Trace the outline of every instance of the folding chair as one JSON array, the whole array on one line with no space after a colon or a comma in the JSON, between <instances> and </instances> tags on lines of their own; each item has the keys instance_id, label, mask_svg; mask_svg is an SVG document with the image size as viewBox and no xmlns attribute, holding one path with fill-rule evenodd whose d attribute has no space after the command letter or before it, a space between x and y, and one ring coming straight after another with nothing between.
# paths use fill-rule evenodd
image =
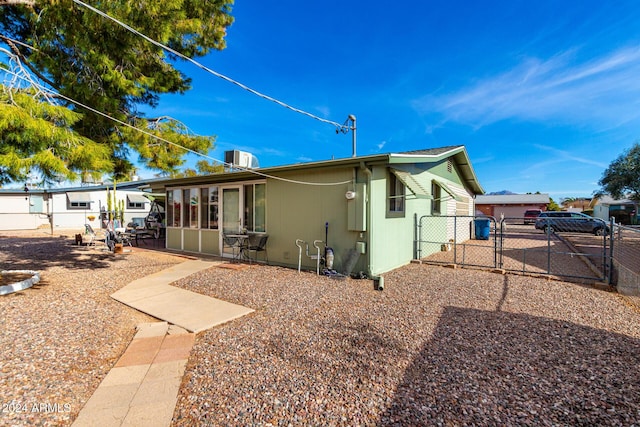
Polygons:
<instances>
[{"instance_id":1,"label":"folding chair","mask_svg":"<svg viewBox=\"0 0 640 427\"><path fill-rule=\"evenodd\" d=\"M95 231L93 229L90 224L85 224L85 230L81 237L81 243L85 244L88 246L95 246L95 245L97 238Z\"/></svg>"}]
</instances>

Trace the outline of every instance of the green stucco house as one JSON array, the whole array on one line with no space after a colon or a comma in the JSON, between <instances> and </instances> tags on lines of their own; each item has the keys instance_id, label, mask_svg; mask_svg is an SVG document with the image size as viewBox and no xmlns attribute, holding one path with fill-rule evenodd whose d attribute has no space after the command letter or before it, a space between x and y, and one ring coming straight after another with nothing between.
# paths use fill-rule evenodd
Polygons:
<instances>
[{"instance_id":1,"label":"green stucco house","mask_svg":"<svg viewBox=\"0 0 640 427\"><path fill-rule=\"evenodd\" d=\"M232 254L223 242L223 233L232 234L242 231L268 234L268 256L270 264L297 268L300 255L296 240L308 242L310 255L315 255L314 241L325 241L334 251L334 269L341 273L348 267L375 276L409 263L414 257L414 217L424 215L459 215L472 216L474 212L474 196L484 192L477 179L464 146L449 146L408 152L381 154L230 172L212 175L153 181L152 192L166 192L166 246L172 250L228 257ZM305 248L300 257L302 269L316 270L316 261L308 256Z\"/></svg>"}]
</instances>

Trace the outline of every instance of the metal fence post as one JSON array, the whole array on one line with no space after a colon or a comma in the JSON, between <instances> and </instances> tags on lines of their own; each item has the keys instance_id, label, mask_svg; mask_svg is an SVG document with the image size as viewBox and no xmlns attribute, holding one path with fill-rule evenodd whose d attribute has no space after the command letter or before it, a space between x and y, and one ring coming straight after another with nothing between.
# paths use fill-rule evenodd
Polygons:
<instances>
[{"instance_id":1,"label":"metal fence post","mask_svg":"<svg viewBox=\"0 0 640 427\"><path fill-rule=\"evenodd\" d=\"M552 234L550 230L550 221L547 217L546 221L547 227L543 228L546 232L547 236L547 274L551 274L551 234Z\"/></svg>"},{"instance_id":2,"label":"metal fence post","mask_svg":"<svg viewBox=\"0 0 640 427\"><path fill-rule=\"evenodd\" d=\"M418 220L417 213L414 213L414 237L413 258L415 259L419 259L418 256L418 235L419 237L418 229L419 225L418 224Z\"/></svg>"},{"instance_id":3,"label":"metal fence post","mask_svg":"<svg viewBox=\"0 0 640 427\"><path fill-rule=\"evenodd\" d=\"M605 259L604 265L608 267L607 275L606 280L609 285L613 285L613 269L614 243L615 239L614 237L615 217L610 217L609 240L610 244L609 251L609 257L608 264ZM606 244L603 249L603 253L606 253ZM605 237L604 238L606 243L606 232L604 233Z\"/></svg>"},{"instance_id":4,"label":"metal fence post","mask_svg":"<svg viewBox=\"0 0 640 427\"><path fill-rule=\"evenodd\" d=\"M454 263L457 263L457 216L454 216L454 230L453 239L454 237L453 248L454 253L453 255Z\"/></svg>"},{"instance_id":5,"label":"metal fence post","mask_svg":"<svg viewBox=\"0 0 640 427\"><path fill-rule=\"evenodd\" d=\"M496 255L499 250L499 255L497 255L497 262L498 263L494 262L496 268L502 268L504 264L503 256L504 248L504 219L505 218L501 217L500 224L500 232L496 239ZM498 226L496 222L495 227L497 233Z\"/></svg>"}]
</instances>

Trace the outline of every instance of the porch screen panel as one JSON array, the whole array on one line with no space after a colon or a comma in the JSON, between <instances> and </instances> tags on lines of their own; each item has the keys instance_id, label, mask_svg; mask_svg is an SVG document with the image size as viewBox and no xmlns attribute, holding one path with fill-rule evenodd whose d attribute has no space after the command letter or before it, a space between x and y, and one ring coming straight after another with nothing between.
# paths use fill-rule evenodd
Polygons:
<instances>
[{"instance_id":1,"label":"porch screen panel","mask_svg":"<svg viewBox=\"0 0 640 427\"><path fill-rule=\"evenodd\" d=\"M173 226L174 222L174 216L173 195L173 191L171 190L166 193L166 225L171 226Z\"/></svg>"},{"instance_id":2,"label":"porch screen panel","mask_svg":"<svg viewBox=\"0 0 640 427\"><path fill-rule=\"evenodd\" d=\"M182 223L181 224L182 214L182 190L177 189L173 191L174 218L173 227L181 227Z\"/></svg>"},{"instance_id":3,"label":"porch screen panel","mask_svg":"<svg viewBox=\"0 0 640 427\"><path fill-rule=\"evenodd\" d=\"M186 189L182 190L183 197L182 201L183 201L182 205L183 209L183 218L182 227L185 228L189 228L190 226L190 191L189 189Z\"/></svg>"},{"instance_id":4,"label":"porch screen panel","mask_svg":"<svg viewBox=\"0 0 640 427\"><path fill-rule=\"evenodd\" d=\"M254 231L254 196L253 185L244 185L244 227L249 231Z\"/></svg>"},{"instance_id":5,"label":"porch screen panel","mask_svg":"<svg viewBox=\"0 0 640 427\"><path fill-rule=\"evenodd\" d=\"M254 231L259 232L266 232L266 184L255 184L255 222Z\"/></svg>"},{"instance_id":6,"label":"porch screen panel","mask_svg":"<svg viewBox=\"0 0 640 427\"><path fill-rule=\"evenodd\" d=\"M198 214L199 210L199 189L197 188L190 189L189 208L190 215L189 216L190 224L190 228L198 228L198 224L199 216Z\"/></svg>"},{"instance_id":7,"label":"porch screen panel","mask_svg":"<svg viewBox=\"0 0 640 427\"><path fill-rule=\"evenodd\" d=\"M201 188L200 203L200 228L209 228L208 213L208 199L209 189L205 187L206 188Z\"/></svg>"},{"instance_id":8,"label":"porch screen panel","mask_svg":"<svg viewBox=\"0 0 640 427\"><path fill-rule=\"evenodd\" d=\"M200 216L200 229L218 229L218 187L204 187L200 189L200 197L199 201L200 209L199 208Z\"/></svg>"},{"instance_id":9,"label":"porch screen panel","mask_svg":"<svg viewBox=\"0 0 640 427\"><path fill-rule=\"evenodd\" d=\"M219 209L219 194L218 187L210 187L209 190L209 229L218 229Z\"/></svg>"}]
</instances>

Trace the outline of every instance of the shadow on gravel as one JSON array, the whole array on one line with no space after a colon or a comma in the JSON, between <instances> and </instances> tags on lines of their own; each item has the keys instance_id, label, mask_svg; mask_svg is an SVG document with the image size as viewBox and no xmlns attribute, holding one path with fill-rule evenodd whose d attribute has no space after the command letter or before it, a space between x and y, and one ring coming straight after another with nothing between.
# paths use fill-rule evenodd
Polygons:
<instances>
[{"instance_id":1,"label":"shadow on gravel","mask_svg":"<svg viewBox=\"0 0 640 427\"><path fill-rule=\"evenodd\" d=\"M60 266L70 269L97 269L111 267L114 257L112 253L99 251L83 246L76 246L72 240L56 237L22 238L11 237L7 238L0 238L0 269L15 269L44 270L51 267Z\"/></svg>"},{"instance_id":2,"label":"shadow on gravel","mask_svg":"<svg viewBox=\"0 0 640 427\"><path fill-rule=\"evenodd\" d=\"M377 425L634 425L640 418L640 340L626 336L562 321L522 314L495 312L449 306L445 308L434 335L408 368L390 406L383 413Z\"/></svg>"}]
</instances>

